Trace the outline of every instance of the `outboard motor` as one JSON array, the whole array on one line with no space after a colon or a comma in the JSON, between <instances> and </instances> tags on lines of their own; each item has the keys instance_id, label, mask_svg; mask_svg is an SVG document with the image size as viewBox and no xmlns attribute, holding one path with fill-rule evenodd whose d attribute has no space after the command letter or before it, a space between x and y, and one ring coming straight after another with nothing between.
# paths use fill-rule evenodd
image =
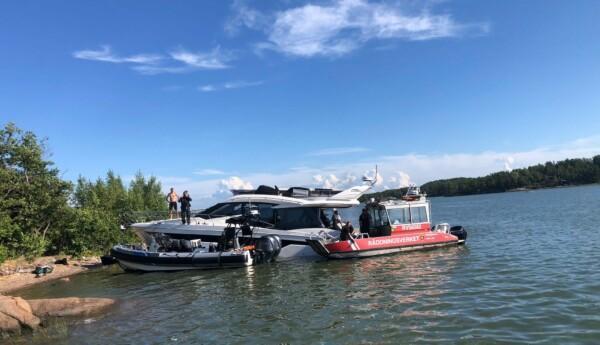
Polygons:
<instances>
[{"instance_id":1,"label":"outboard motor","mask_svg":"<svg viewBox=\"0 0 600 345\"><path fill-rule=\"evenodd\" d=\"M236 230L235 226L229 226L224 229L219 246L219 250L221 251L231 249L235 249L239 247L239 245L237 245Z\"/></svg>"},{"instance_id":2,"label":"outboard motor","mask_svg":"<svg viewBox=\"0 0 600 345\"><path fill-rule=\"evenodd\" d=\"M467 238L467 232L464 228L463 226L454 226L450 228L450 234L454 235L454 236L458 237L459 244L464 244Z\"/></svg>"},{"instance_id":3,"label":"outboard motor","mask_svg":"<svg viewBox=\"0 0 600 345\"><path fill-rule=\"evenodd\" d=\"M267 235L257 239L255 245L256 257L256 261L260 263L265 262L273 262L279 254L281 250L282 246L280 237L276 235Z\"/></svg>"}]
</instances>

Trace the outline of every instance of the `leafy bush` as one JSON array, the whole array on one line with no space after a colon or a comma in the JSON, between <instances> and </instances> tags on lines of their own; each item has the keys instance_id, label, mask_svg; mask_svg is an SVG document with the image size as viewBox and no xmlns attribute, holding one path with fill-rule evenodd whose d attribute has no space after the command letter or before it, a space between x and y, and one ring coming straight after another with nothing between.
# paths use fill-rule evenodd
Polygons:
<instances>
[{"instance_id":1,"label":"leafy bush","mask_svg":"<svg viewBox=\"0 0 600 345\"><path fill-rule=\"evenodd\" d=\"M121 225L131 223L133 211L165 211L167 206L165 198L161 191L161 185L154 176L146 179L140 171L127 189L120 178L110 170L105 178L92 182L80 177L74 189L72 183L59 178L59 170L55 168L52 162L44 159L45 148L44 141L38 139L33 133L20 130L10 122L0 132L0 262L9 257L22 256L31 258L45 253L50 254L61 252L76 255L106 252L113 244L131 240L131 235L120 230Z\"/></svg>"}]
</instances>

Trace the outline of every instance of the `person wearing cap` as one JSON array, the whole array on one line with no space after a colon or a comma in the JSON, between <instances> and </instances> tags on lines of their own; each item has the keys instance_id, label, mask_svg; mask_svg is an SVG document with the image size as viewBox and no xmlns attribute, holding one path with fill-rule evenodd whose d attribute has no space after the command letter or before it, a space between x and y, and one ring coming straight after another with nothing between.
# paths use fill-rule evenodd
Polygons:
<instances>
[{"instance_id":1,"label":"person wearing cap","mask_svg":"<svg viewBox=\"0 0 600 345\"><path fill-rule=\"evenodd\" d=\"M166 199L169 205L169 218L172 219L176 216L177 216L177 203L179 198L173 187L171 187L169 192L166 197Z\"/></svg>"},{"instance_id":2,"label":"person wearing cap","mask_svg":"<svg viewBox=\"0 0 600 345\"><path fill-rule=\"evenodd\" d=\"M191 203L192 199L189 195L188 190L184 191L183 196L179 198L179 202L181 203L181 213L182 223L186 225L186 220L188 225L190 224L191 212Z\"/></svg>"},{"instance_id":3,"label":"person wearing cap","mask_svg":"<svg viewBox=\"0 0 600 345\"><path fill-rule=\"evenodd\" d=\"M334 208L331 222L332 224L332 228L336 230L342 230L342 220L340 215L339 214L337 209L335 209Z\"/></svg>"}]
</instances>

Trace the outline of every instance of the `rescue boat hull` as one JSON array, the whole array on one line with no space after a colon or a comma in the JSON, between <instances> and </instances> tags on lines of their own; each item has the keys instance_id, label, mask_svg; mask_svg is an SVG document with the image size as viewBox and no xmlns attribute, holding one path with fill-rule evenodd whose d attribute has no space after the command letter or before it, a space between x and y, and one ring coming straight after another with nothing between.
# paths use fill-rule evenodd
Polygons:
<instances>
[{"instance_id":1,"label":"rescue boat hull","mask_svg":"<svg viewBox=\"0 0 600 345\"><path fill-rule=\"evenodd\" d=\"M307 240L312 249L318 254L329 259L342 259L359 258L393 254L403 252L426 250L463 244L466 241L452 234L428 231L426 232L415 233L377 237L371 237L326 243L323 239L311 239Z\"/></svg>"}]
</instances>

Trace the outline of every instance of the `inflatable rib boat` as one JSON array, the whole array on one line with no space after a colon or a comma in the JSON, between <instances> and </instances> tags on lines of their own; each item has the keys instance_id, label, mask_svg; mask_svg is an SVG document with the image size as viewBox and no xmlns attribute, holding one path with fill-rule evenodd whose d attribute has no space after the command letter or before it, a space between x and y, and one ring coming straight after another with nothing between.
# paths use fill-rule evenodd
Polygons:
<instances>
[{"instance_id":1,"label":"inflatable rib boat","mask_svg":"<svg viewBox=\"0 0 600 345\"><path fill-rule=\"evenodd\" d=\"M241 231L251 234L252 230L246 219L241 217L230 221L230 225L224 230L220 242L201 242L201 240L187 240L171 239L168 235L158 234L148 249L132 245L116 245L111 250L111 254L125 271L166 271L245 267L262 263L274 261L281 249L281 239L275 235L269 235L254 239L249 237L241 246L237 235ZM235 226L242 224L239 228Z\"/></svg>"}]
</instances>

